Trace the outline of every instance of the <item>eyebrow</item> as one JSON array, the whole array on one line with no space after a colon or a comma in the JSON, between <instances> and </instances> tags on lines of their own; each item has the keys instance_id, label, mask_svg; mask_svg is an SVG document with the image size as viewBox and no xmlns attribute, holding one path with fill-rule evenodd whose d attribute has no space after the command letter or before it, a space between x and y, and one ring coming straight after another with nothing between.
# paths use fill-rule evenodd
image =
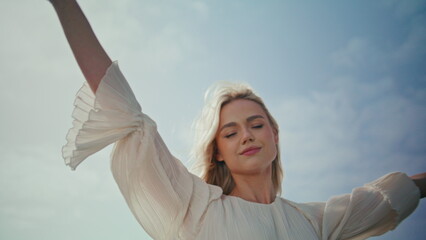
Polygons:
<instances>
[{"instance_id":1,"label":"eyebrow","mask_svg":"<svg viewBox=\"0 0 426 240\"><path fill-rule=\"evenodd\" d=\"M264 119L264 117L260 115L254 115L249 117L245 120L248 122L250 122L256 119L260 118ZM219 131L222 131L224 128L236 126L237 124L234 122L230 122L226 124L221 127Z\"/></svg>"}]
</instances>

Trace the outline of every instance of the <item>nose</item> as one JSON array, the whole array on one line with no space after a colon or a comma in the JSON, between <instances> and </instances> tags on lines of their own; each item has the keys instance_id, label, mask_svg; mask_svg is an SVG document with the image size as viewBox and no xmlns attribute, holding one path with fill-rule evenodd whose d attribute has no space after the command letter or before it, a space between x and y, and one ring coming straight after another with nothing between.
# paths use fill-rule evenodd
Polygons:
<instances>
[{"instance_id":1,"label":"nose","mask_svg":"<svg viewBox=\"0 0 426 240\"><path fill-rule=\"evenodd\" d=\"M256 139L255 138L254 136L250 130L251 129L244 128L242 137L242 144L244 145L250 142L252 142Z\"/></svg>"}]
</instances>

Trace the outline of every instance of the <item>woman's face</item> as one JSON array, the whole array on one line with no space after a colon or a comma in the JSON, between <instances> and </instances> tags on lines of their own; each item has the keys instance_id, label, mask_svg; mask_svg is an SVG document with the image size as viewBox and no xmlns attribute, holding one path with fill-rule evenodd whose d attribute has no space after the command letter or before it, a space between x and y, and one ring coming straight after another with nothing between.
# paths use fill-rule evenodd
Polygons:
<instances>
[{"instance_id":1,"label":"woman's face","mask_svg":"<svg viewBox=\"0 0 426 240\"><path fill-rule=\"evenodd\" d=\"M215 138L218 150L218 153L216 157L218 161L224 161L232 174L249 175L264 173L271 170L271 164L277 155L278 136L277 131L273 129L263 108L257 103L253 101L245 99L237 99L223 106L220 113L219 127Z\"/></svg>"}]
</instances>

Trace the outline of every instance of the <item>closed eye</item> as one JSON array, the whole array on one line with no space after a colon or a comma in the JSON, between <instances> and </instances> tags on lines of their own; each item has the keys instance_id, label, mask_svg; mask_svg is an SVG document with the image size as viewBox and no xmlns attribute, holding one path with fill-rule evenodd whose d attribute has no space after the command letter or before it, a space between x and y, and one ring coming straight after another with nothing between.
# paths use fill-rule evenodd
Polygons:
<instances>
[{"instance_id":1,"label":"closed eye","mask_svg":"<svg viewBox=\"0 0 426 240\"><path fill-rule=\"evenodd\" d=\"M263 127L265 125L261 124L256 125L252 126L252 128L259 129Z\"/></svg>"},{"instance_id":2,"label":"closed eye","mask_svg":"<svg viewBox=\"0 0 426 240\"><path fill-rule=\"evenodd\" d=\"M225 138L229 138L235 135L236 135L235 131L234 133L232 133L225 135Z\"/></svg>"}]
</instances>

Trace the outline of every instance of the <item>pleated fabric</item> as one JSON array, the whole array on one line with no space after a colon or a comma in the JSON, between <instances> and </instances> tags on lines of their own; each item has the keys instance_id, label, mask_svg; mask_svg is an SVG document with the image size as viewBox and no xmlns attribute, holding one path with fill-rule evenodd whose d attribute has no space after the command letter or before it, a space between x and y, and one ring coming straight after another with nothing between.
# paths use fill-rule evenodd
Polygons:
<instances>
[{"instance_id":1,"label":"pleated fabric","mask_svg":"<svg viewBox=\"0 0 426 240\"><path fill-rule=\"evenodd\" d=\"M155 122L143 113L128 83L120 71L116 61L108 69L99 86L95 96L86 82L78 92L74 103L73 126L67 134L67 143L63 148L63 156L67 165L74 169L86 158L110 144L115 143L111 157L111 171L132 213L147 233L155 239L227 239L231 240L270 239L364 239L393 229L416 208L421 194L411 179L403 173L392 173L364 186L355 189L349 194L333 197L326 202L310 203L297 203L278 197L270 204L263 204L246 201L240 198L224 195L220 187L207 184L187 170L182 163L171 154L158 133Z\"/></svg>"}]
</instances>

